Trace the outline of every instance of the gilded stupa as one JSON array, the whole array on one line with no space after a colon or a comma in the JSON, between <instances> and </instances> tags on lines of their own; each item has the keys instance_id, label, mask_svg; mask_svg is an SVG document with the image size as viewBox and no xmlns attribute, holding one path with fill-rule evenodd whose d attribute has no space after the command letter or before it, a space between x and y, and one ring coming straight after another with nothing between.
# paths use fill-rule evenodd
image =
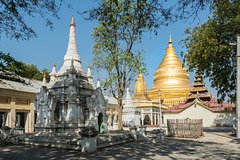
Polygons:
<instances>
[{"instance_id":1,"label":"gilded stupa","mask_svg":"<svg viewBox=\"0 0 240 160\"><path fill-rule=\"evenodd\" d=\"M173 47L172 42L171 35L169 39L169 44L167 48L165 56L162 61L158 68L155 72L154 77L154 85L152 89L148 92L148 96L151 100L151 101L155 103L159 103L159 92L158 92L160 89L161 96L164 100L163 104L170 106L181 103L185 101L190 92L191 86L189 82L189 74L186 68L185 68L175 52L175 48Z\"/></svg>"},{"instance_id":2,"label":"gilded stupa","mask_svg":"<svg viewBox=\"0 0 240 160\"><path fill-rule=\"evenodd\" d=\"M138 109L145 108L152 108L159 109L159 103L153 103L149 97L148 96L147 92L147 88L145 80L141 71L141 67L140 70L140 72L135 84L135 93L133 97L132 96L133 104L137 106ZM166 105L162 105L161 108L163 109L167 109L167 107Z\"/></svg>"},{"instance_id":3,"label":"gilded stupa","mask_svg":"<svg viewBox=\"0 0 240 160\"><path fill-rule=\"evenodd\" d=\"M147 88L146 83L141 71L141 67L140 70L140 72L138 77L136 81L135 88L135 93L132 99L133 101L133 103L141 113L141 124L144 125L159 125L160 121L159 120L159 104L155 103L152 102L147 93ZM163 109L165 110L169 108L165 105L161 105L161 109Z\"/></svg>"},{"instance_id":4,"label":"gilded stupa","mask_svg":"<svg viewBox=\"0 0 240 160\"><path fill-rule=\"evenodd\" d=\"M148 98L146 83L141 71L141 69L140 67L140 72L138 77L136 81L135 88L135 93L132 99L135 101L151 101L149 97Z\"/></svg>"}]
</instances>

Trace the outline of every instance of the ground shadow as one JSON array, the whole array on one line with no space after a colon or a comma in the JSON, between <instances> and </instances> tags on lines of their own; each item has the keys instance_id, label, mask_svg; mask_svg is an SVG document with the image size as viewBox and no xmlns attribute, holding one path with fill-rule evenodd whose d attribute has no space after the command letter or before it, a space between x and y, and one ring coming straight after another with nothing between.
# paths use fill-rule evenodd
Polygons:
<instances>
[{"instance_id":1,"label":"ground shadow","mask_svg":"<svg viewBox=\"0 0 240 160\"><path fill-rule=\"evenodd\" d=\"M156 143L146 142L132 142L105 148L100 149L95 152L89 153L83 153L79 151L68 150L43 147L18 146L14 146L0 147L0 158L7 159L148 159L152 160L157 159L188 159L186 158L195 159L229 159L232 157L239 157L239 153L240 149L238 148L233 149L232 147L228 147L228 143L226 146L220 144L216 142L203 142L193 139L166 138L166 140L160 141Z\"/></svg>"}]
</instances>

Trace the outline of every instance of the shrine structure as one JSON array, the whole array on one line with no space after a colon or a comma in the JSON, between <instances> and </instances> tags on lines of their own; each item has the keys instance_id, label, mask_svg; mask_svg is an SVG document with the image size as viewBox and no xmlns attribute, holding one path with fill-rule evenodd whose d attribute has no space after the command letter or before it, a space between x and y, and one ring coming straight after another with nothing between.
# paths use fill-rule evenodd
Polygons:
<instances>
[{"instance_id":1,"label":"shrine structure","mask_svg":"<svg viewBox=\"0 0 240 160\"><path fill-rule=\"evenodd\" d=\"M37 112L37 120L35 126L35 132L46 133L71 134L76 134L83 129L88 126L94 126L96 130L100 133L107 132L107 119L106 115L107 103L103 96L102 91L100 87L95 88L92 80L93 76L91 75L90 66L88 66L88 70L87 75L81 65L81 59L78 53L76 42L75 29L75 23L73 17L70 26L69 41L67 51L64 57L64 62L60 70L56 73L55 63L54 63L52 71L50 74L50 81L48 84L43 79L43 85L40 90L40 92L37 96L37 100L35 103L35 108Z\"/></svg>"}]
</instances>

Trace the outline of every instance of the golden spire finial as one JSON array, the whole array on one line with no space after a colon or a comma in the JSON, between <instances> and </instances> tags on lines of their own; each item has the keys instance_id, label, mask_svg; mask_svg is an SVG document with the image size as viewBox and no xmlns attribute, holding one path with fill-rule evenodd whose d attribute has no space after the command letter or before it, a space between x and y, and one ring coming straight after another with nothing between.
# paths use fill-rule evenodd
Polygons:
<instances>
[{"instance_id":1,"label":"golden spire finial","mask_svg":"<svg viewBox=\"0 0 240 160\"><path fill-rule=\"evenodd\" d=\"M54 61L53 67L56 67L56 65Z\"/></svg>"},{"instance_id":2,"label":"golden spire finial","mask_svg":"<svg viewBox=\"0 0 240 160\"><path fill-rule=\"evenodd\" d=\"M75 26L76 25L74 19L73 14L72 17L71 24L69 25L74 25Z\"/></svg>"},{"instance_id":3,"label":"golden spire finial","mask_svg":"<svg viewBox=\"0 0 240 160\"><path fill-rule=\"evenodd\" d=\"M171 35L170 33L169 42L170 43L172 43L172 40Z\"/></svg>"},{"instance_id":4,"label":"golden spire finial","mask_svg":"<svg viewBox=\"0 0 240 160\"><path fill-rule=\"evenodd\" d=\"M44 72L43 78L46 78L46 76Z\"/></svg>"},{"instance_id":5,"label":"golden spire finial","mask_svg":"<svg viewBox=\"0 0 240 160\"><path fill-rule=\"evenodd\" d=\"M88 68L90 68L90 65L88 63Z\"/></svg>"},{"instance_id":6,"label":"golden spire finial","mask_svg":"<svg viewBox=\"0 0 240 160\"><path fill-rule=\"evenodd\" d=\"M97 80L100 81L100 80L99 76Z\"/></svg>"}]
</instances>

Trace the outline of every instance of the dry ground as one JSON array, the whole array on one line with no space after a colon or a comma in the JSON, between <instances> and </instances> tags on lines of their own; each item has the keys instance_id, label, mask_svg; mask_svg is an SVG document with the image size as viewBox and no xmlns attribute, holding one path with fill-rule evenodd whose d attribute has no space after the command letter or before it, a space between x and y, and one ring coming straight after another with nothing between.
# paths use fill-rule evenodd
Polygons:
<instances>
[{"instance_id":1,"label":"dry ground","mask_svg":"<svg viewBox=\"0 0 240 160\"><path fill-rule=\"evenodd\" d=\"M167 138L166 140L155 143L147 142L133 142L101 149L93 153L83 153L76 151L43 147L17 146L12 145L8 146L0 147L0 159L4 159L9 160L14 159L19 160L24 159L22 160L47 159L94 159L125 159L147 159L149 160L162 159L166 160L171 159L214 159L218 160L223 159L240 159L240 141L235 139L233 135L229 132L205 132L205 137L197 139L187 139Z\"/></svg>"}]
</instances>

